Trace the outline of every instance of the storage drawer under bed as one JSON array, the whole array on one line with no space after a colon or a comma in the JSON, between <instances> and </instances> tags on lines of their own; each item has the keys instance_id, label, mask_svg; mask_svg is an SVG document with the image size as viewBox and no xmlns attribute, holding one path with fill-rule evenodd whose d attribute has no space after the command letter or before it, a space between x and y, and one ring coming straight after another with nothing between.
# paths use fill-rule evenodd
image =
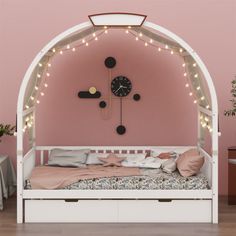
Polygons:
<instances>
[{"instance_id":1,"label":"storage drawer under bed","mask_svg":"<svg viewBox=\"0 0 236 236\"><path fill-rule=\"evenodd\" d=\"M164 201L160 200L80 200L76 201L56 200L25 200L25 222L101 222L211 222L211 200L170 200Z\"/></svg>"}]
</instances>

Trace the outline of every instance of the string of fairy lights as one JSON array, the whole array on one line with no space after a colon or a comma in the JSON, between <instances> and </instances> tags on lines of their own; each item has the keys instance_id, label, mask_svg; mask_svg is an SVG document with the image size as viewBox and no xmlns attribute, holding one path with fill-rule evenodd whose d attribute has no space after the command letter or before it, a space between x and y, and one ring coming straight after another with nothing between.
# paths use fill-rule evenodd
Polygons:
<instances>
[{"instance_id":1,"label":"string of fairy lights","mask_svg":"<svg viewBox=\"0 0 236 236\"><path fill-rule=\"evenodd\" d=\"M50 77L50 71L52 64L51 55L47 60L39 62L35 79L35 85L28 99L25 104L25 108L26 110L35 104L40 104L40 99L45 96L46 90L49 87L48 80ZM62 48L58 48L54 47L49 51L54 55L62 55L66 52L70 52L74 53L76 51L81 47L88 47L92 43L98 41L100 36L104 34L108 34L108 27L104 26L102 30L97 33L95 32L75 42L69 43ZM151 38L146 39L142 32L132 31L132 27L128 26L125 30L125 33L133 36L135 40L143 43L145 47L150 46L156 48L157 52L168 52L172 55L178 55L183 56L184 50L183 48L178 48L171 46L167 44L162 44L156 45L156 41ZM200 101L205 101L205 96L203 95L198 99L196 95L187 70L188 63L184 61L182 64L183 70L183 77L186 79L185 86L189 90L188 95L193 98L193 103L196 104ZM203 128L207 128L211 133L212 131L210 117L205 114L201 114L200 119L200 123ZM34 118L32 114L26 116L24 122L23 132L25 132L27 128L31 128L33 124ZM195 89L197 91L201 91L201 87L198 85ZM195 62L191 66L195 68L199 65ZM196 79L200 76L196 73L192 76ZM207 102L206 109L210 109L210 106Z\"/></svg>"}]
</instances>

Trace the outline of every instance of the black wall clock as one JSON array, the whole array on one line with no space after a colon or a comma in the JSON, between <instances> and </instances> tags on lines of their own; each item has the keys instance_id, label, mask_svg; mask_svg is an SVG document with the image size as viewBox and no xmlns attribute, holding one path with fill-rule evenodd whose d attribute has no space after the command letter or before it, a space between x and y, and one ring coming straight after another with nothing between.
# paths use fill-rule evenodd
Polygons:
<instances>
[{"instance_id":1,"label":"black wall clock","mask_svg":"<svg viewBox=\"0 0 236 236\"><path fill-rule=\"evenodd\" d=\"M117 126L116 130L118 134L122 135L126 132L126 128L125 127L122 123L122 113L123 115L122 108L122 98L127 96L131 91L132 90L132 86L131 82L127 77L123 76L118 76L114 78L111 83L111 90L114 95L118 97L120 97L120 124L121 125Z\"/></svg>"},{"instance_id":2,"label":"black wall clock","mask_svg":"<svg viewBox=\"0 0 236 236\"><path fill-rule=\"evenodd\" d=\"M118 97L124 97L128 95L131 91L132 90L132 86L131 82L127 77L123 76L118 76L114 78L111 83L111 90L114 95Z\"/></svg>"}]
</instances>

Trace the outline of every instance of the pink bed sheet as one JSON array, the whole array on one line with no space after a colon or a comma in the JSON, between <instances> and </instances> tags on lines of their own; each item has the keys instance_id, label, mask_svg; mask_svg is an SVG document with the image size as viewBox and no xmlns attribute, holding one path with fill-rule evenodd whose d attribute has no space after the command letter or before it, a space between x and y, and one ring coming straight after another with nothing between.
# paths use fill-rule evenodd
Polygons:
<instances>
[{"instance_id":1,"label":"pink bed sheet","mask_svg":"<svg viewBox=\"0 0 236 236\"><path fill-rule=\"evenodd\" d=\"M105 167L98 165L90 165L86 168L71 168L63 167L41 166L35 167L31 175L30 181L32 189L60 189L65 187L80 180L97 178L108 177L131 176L137 175L141 175L139 168L115 167Z\"/></svg>"}]
</instances>

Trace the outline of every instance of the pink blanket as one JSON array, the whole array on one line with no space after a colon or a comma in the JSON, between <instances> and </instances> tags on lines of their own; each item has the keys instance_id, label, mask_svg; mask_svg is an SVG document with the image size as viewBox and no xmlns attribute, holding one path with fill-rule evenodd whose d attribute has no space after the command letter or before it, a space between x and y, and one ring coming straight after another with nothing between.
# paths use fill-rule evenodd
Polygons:
<instances>
[{"instance_id":1,"label":"pink blanket","mask_svg":"<svg viewBox=\"0 0 236 236\"><path fill-rule=\"evenodd\" d=\"M87 179L107 177L131 176L137 175L141 175L139 168L115 167L105 167L98 165L90 165L86 168L74 168L58 167L40 166L33 169L30 181L32 189L59 189L81 180Z\"/></svg>"}]
</instances>

